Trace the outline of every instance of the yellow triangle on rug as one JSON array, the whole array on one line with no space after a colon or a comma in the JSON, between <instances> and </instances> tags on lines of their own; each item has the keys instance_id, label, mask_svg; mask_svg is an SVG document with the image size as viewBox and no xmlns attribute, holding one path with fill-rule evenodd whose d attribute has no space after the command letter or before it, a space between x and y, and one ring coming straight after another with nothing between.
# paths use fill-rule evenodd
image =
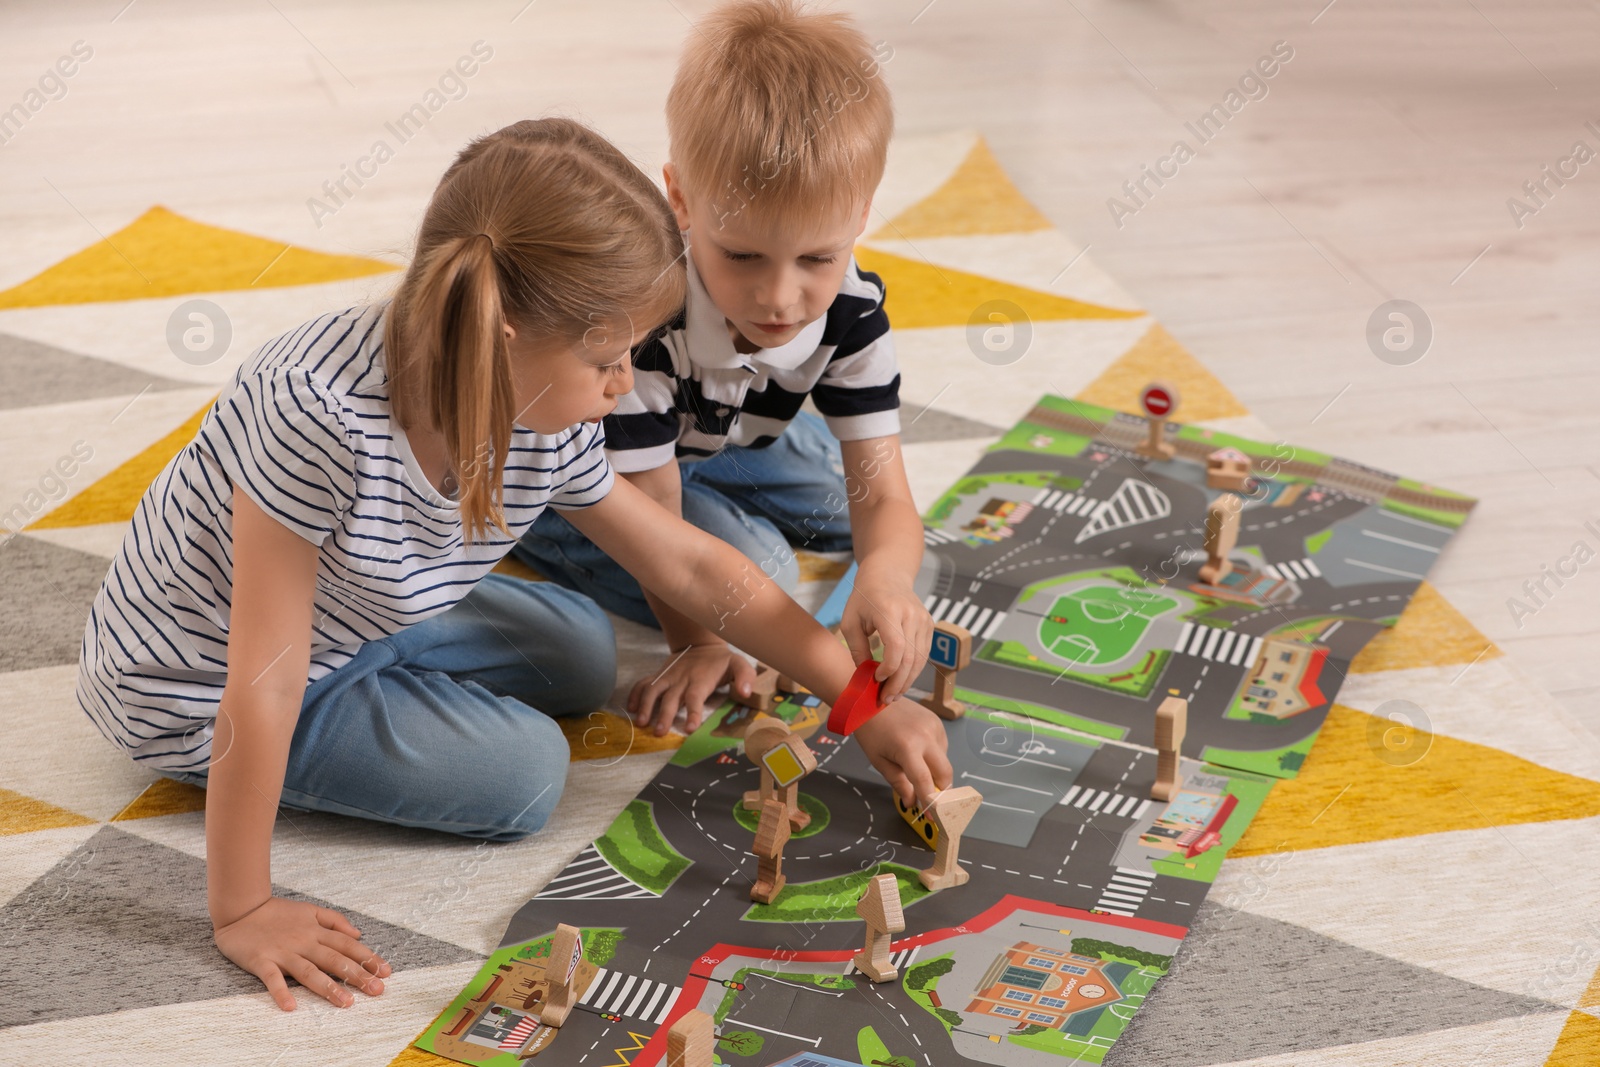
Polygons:
<instances>
[{"instance_id":1,"label":"yellow triangle on rug","mask_svg":"<svg viewBox=\"0 0 1600 1067\"><path fill-rule=\"evenodd\" d=\"M860 245L855 254L859 266L882 276L887 292L884 306L895 329L912 329L951 326L968 326L980 305L1001 299L1021 307L1023 314L1033 321L1134 319L1144 316L1146 312L1101 306L906 257Z\"/></svg>"},{"instance_id":2,"label":"yellow triangle on rug","mask_svg":"<svg viewBox=\"0 0 1600 1067\"><path fill-rule=\"evenodd\" d=\"M163 777L153 782L136 798L121 811L112 817L111 821L125 821L204 811L206 804L206 791L202 788Z\"/></svg>"},{"instance_id":3,"label":"yellow triangle on rug","mask_svg":"<svg viewBox=\"0 0 1600 1067\"><path fill-rule=\"evenodd\" d=\"M1230 857L1333 847L1373 841L1524 823L1582 819L1600 814L1600 783L1548 769L1497 749L1416 729L1335 703L1312 750L1296 778L1277 783L1243 837L1229 852Z\"/></svg>"},{"instance_id":4,"label":"yellow triangle on rug","mask_svg":"<svg viewBox=\"0 0 1600 1067\"><path fill-rule=\"evenodd\" d=\"M0 787L0 835L16 834L55 828L86 825L96 821L55 805L11 790Z\"/></svg>"},{"instance_id":5,"label":"yellow triangle on rug","mask_svg":"<svg viewBox=\"0 0 1600 1067\"><path fill-rule=\"evenodd\" d=\"M1498 658L1504 654L1454 607L1428 581L1421 581L1395 626L1379 634L1359 652L1350 665L1350 673L1370 673L1426 667L1461 665L1465 668L1475 663Z\"/></svg>"},{"instance_id":6,"label":"yellow triangle on rug","mask_svg":"<svg viewBox=\"0 0 1600 1067\"><path fill-rule=\"evenodd\" d=\"M1585 1011L1574 1011L1570 1015L1545 1063L1545 1067L1593 1067L1600 1062L1600 1019Z\"/></svg>"},{"instance_id":7,"label":"yellow triangle on rug","mask_svg":"<svg viewBox=\"0 0 1600 1067\"><path fill-rule=\"evenodd\" d=\"M394 271L399 267L366 257L325 253L198 222L156 205L118 232L64 259L30 279L0 293L0 309L145 299L192 293L315 284Z\"/></svg>"},{"instance_id":8,"label":"yellow triangle on rug","mask_svg":"<svg viewBox=\"0 0 1600 1067\"><path fill-rule=\"evenodd\" d=\"M193 439L214 398L179 426L132 457L26 528L45 529L93 525L131 520L146 489L169 461Z\"/></svg>"},{"instance_id":9,"label":"yellow triangle on rug","mask_svg":"<svg viewBox=\"0 0 1600 1067\"><path fill-rule=\"evenodd\" d=\"M902 211L867 240L911 240L916 238L1041 231L1052 228L1052 222L1018 191L981 136L975 143L964 160L945 182L931 194Z\"/></svg>"},{"instance_id":10,"label":"yellow triangle on rug","mask_svg":"<svg viewBox=\"0 0 1600 1067\"><path fill-rule=\"evenodd\" d=\"M1216 420L1248 415L1249 411L1219 379L1201 363L1159 323L1153 323L1147 332L1077 395L1077 399L1110 409L1142 415L1138 402L1139 391L1156 379L1175 387L1181 399L1178 408L1171 416L1172 421L1187 423Z\"/></svg>"}]
</instances>

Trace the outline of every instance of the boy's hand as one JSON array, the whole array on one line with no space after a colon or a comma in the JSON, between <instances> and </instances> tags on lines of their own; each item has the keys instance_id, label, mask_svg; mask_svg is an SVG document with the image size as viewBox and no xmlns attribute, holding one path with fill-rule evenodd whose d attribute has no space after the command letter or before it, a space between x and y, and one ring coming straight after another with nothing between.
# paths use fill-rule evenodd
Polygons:
<instances>
[{"instance_id":1,"label":"boy's hand","mask_svg":"<svg viewBox=\"0 0 1600 1067\"><path fill-rule=\"evenodd\" d=\"M947 757L947 736L941 720L929 710L908 700L900 699L889 705L857 729L853 735L870 761L908 806L922 808L952 784L953 769Z\"/></svg>"},{"instance_id":2,"label":"boy's hand","mask_svg":"<svg viewBox=\"0 0 1600 1067\"><path fill-rule=\"evenodd\" d=\"M228 925L215 929L215 944L228 959L261 979L278 1006L285 1011L295 1010L296 1002L287 986L286 977L293 977L304 987L339 1007L348 1007L355 1001L346 984L375 997L385 989L380 978L391 975L391 967L377 954L360 943L361 934L342 914L307 903L272 897L253 910Z\"/></svg>"},{"instance_id":3,"label":"boy's hand","mask_svg":"<svg viewBox=\"0 0 1600 1067\"><path fill-rule=\"evenodd\" d=\"M871 657L871 635L877 633L883 647L881 666L874 676L882 683L880 692L885 701L901 698L925 666L931 646L933 621L926 608L915 595L910 581L901 576L888 574L863 567L858 570L854 586L842 615L841 630L857 666Z\"/></svg>"},{"instance_id":4,"label":"boy's hand","mask_svg":"<svg viewBox=\"0 0 1600 1067\"><path fill-rule=\"evenodd\" d=\"M685 733L693 733L705 718L707 699L725 683L734 696L748 698L755 678L755 668L745 657L732 651L725 642L711 644L692 645L672 655L660 672L638 680L629 694L628 711L640 728L650 727L655 735L664 736L672 726L681 707L686 710Z\"/></svg>"}]
</instances>

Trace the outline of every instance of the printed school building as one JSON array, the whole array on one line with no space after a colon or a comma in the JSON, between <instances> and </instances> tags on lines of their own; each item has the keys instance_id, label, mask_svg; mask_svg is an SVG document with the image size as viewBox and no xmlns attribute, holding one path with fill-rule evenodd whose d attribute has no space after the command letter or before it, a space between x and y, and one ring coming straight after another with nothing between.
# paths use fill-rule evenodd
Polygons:
<instances>
[{"instance_id":1,"label":"printed school building","mask_svg":"<svg viewBox=\"0 0 1600 1067\"><path fill-rule=\"evenodd\" d=\"M1016 943L996 958L980 980L966 1011L1009 1021L1017 1028L1035 1025L1061 1030L1077 1013L1102 1009L1124 998L1115 980L1105 972L1108 965L1098 958L1049 949L1025 941Z\"/></svg>"}]
</instances>

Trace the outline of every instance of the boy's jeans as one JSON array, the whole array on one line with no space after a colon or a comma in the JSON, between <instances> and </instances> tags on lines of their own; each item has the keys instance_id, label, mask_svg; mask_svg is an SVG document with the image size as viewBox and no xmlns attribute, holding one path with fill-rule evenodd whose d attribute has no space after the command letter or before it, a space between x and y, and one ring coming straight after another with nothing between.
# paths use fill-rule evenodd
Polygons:
<instances>
[{"instance_id":1,"label":"boy's jeans","mask_svg":"<svg viewBox=\"0 0 1600 1067\"><path fill-rule=\"evenodd\" d=\"M820 417L802 411L777 440L765 448L730 446L713 456L681 464L684 520L735 547L760 567L763 573L791 594L799 583L799 569L793 546L817 551L843 551L852 547L847 494L839 445ZM586 594L609 612L651 627L659 627L637 581L553 509L542 513L512 553L554 582Z\"/></svg>"}]
</instances>

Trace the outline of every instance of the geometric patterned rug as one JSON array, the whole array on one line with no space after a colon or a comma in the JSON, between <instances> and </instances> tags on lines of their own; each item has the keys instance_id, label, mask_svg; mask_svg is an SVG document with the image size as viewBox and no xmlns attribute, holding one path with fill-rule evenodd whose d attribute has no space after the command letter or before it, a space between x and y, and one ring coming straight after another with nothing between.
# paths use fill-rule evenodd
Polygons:
<instances>
[{"instance_id":1,"label":"geometric patterned rug","mask_svg":"<svg viewBox=\"0 0 1600 1067\"><path fill-rule=\"evenodd\" d=\"M488 845L331 816L283 812L275 832L273 873L278 892L342 910L397 969L385 995L342 1012L302 994L298 1012L278 1013L258 984L215 952L205 911L203 793L141 771L100 737L72 699L83 618L143 487L190 434L217 387L257 342L316 314L386 292L396 263L289 246L153 207L91 247L63 227L45 271L0 281L0 441L6 457L0 483L0 795L0 1064L231 1062L376 1065L445 1062L407 1046L476 972L515 910L602 831L663 764L668 746L601 712L569 724L575 761L564 798L545 833L514 845ZM1140 1067L1598 1064L1600 1049L1600 745L1425 582L1398 624L1360 654L1299 777L1279 783L1228 860L1175 961L1106 1062ZM1083 308L1139 306L1016 192L979 138L955 134L897 140L860 260L885 277L903 367L907 458L919 504L926 506L1043 392L1132 412L1137 388L1157 376L1177 385L1185 398L1178 420L1265 440L1279 439L1148 314L1086 318ZM968 318L990 299L1022 307L1033 334L1027 356L1000 370L974 358ZM213 357L167 344L167 322L187 299L210 300L230 322L234 344ZM624 684L661 652L654 635L618 621ZM806 557L804 599L817 604L844 568L838 557ZM1384 731L1406 726L1407 760L1385 759ZM414 219L395 208L394 233L408 233Z\"/></svg>"}]
</instances>

